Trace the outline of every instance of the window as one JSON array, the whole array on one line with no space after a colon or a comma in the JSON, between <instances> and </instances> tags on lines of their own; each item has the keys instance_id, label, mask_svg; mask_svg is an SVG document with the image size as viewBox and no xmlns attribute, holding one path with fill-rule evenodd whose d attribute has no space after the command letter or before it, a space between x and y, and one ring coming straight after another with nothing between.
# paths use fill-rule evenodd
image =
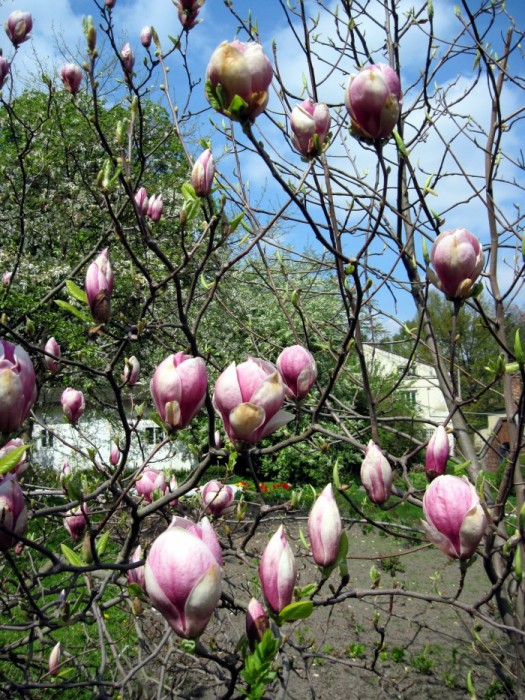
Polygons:
<instances>
[{"instance_id":1,"label":"window","mask_svg":"<svg viewBox=\"0 0 525 700\"><path fill-rule=\"evenodd\" d=\"M408 391L404 391L402 392L404 400L406 401L409 408L414 409L417 407L417 398L416 391L414 390L410 390Z\"/></svg>"},{"instance_id":2,"label":"window","mask_svg":"<svg viewBox=\"0 0 525 700\"><path fill-rule=\"evenodd\" d=\"M151 427L146 427L144 431L145 440L147 444L152 446L157 444L164 438L164 434L162 430L157 426L153 426Z\"/></svg>"},{"instance_id":3,"label":"window","mask_svg":"<svg viewBox=\"0 0 525 700\"><path fill-rule=\"evenodd\" d=\"M54 442L54 435L50 432L46 431L42 431L40 434L41 447L45 448L46 447L52 447Z\"/></svg>"}]
</instances>

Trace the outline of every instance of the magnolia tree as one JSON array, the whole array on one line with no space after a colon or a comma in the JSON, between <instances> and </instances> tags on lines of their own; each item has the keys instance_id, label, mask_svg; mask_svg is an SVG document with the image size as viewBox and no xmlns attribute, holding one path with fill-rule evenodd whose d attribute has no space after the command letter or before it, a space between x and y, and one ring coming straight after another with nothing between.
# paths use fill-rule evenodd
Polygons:
<instances>
[{"instance_id":1,"label":"magnolia tree","mask_svg":"<svg viewBox=\"0 0 525 700\"><path fill-rule=\"evenodd\" d=\"M226 36L210 25L204 0L176 2L179 24L165 40L153 25L122 41L117 0L93 2L92 15L83 20L84 46L28 95L18 69L37 21L20 9L5 18L6 37L0 58L3 234L0 338L0 635L0 683L10 696L157 697L325 697L315 678L369 684L358 695L374 697L387 681L403 696L403 679L389 677L389 661L402 661L424 626L404 646L396 636L396 621L411 619L410 603L438 610L432 634L450 638L450 619L458 621L487 673L466 667L460 676L437 674L445 692L525 697L523 411L524 356L519 333L508 333L508 311L523 302L523 168L520 123L523 117L523 34L503 3L418 3L267 3L262 11L274 20L258 25L245 3L228 2L222 10ZM473 398L463 399L456 357L459 321L467 309L495 344ZM392 408L394 396L410 386L410 367L429 357L449 414L440 422ZM488 393L498 397L504 434L497 476L485 474L479 451L496 453L495 441L480 436L469 418ZM382 533L392 574L423 552L446 567L453 586L445 591L434 567L424 572L423 587L381 577L375 534ZM379 383L366 350L403 330L404 371ZM302 483L285 484L290 499L268 500L263 469L293 457L299 466L313 463ZM430 290L438 289L450 308L450 343L443 354L427 305ZM35 427L75 460L44 470L36 454ZM187 444L196 461L184 476L158 464L160 451ZM112 443L103 445L87 428L102 416L111 425ZM162 438L146 447L140 426L153 416ZM356 523L365 526L366 552L358 557ZM220 42L202 65L203 36ZM396 511L411 506L410 525L395 523ZM355 573L361 560L370 560L368 583ZM423 651L412 670L431 671ZM366 630L373 641L368 649L358 640ZM65 428L50 417L61 410Z\"/></svg>"}]
</instances>

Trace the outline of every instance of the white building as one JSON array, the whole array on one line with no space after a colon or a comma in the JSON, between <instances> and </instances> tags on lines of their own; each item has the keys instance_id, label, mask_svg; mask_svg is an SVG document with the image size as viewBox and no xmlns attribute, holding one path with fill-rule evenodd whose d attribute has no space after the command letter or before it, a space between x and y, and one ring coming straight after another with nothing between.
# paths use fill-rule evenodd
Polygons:
<instances>
[{"instance_id":1,"label":"white building","mask_svg":"<svg viewBox=\"0 0 525 700\"><path fill-rule=\"evenodd\" d=\"M409 404L420 418L429 423L426 429L428 438L433 434L436 424L444 423L449 414L443 393L440 389L436 370L432 365L414 359L410 360L404 357L369 344L364 344L363 349L369 372L377 377L383 377L390 387L393 380L402 378L400 382L399 390L405 394Z\"/></svg>"}]
</instances>

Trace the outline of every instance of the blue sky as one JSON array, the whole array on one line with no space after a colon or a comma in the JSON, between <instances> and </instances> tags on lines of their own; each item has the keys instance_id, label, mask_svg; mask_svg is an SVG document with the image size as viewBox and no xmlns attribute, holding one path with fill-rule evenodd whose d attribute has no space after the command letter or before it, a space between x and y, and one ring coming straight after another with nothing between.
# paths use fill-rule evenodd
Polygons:
<instances>
[{"instance_id":1,"label":"blue sky","mask_svg":"<svg viewBox=\"0 0 525 700\"><path fill-rule=\"evenodd\" d=\"M34 23L32 43L22 45L16 60L16 70L20 80L35 68L35 55L40 58L42 69L55 76L61 64L82 52L85 44L81 24L82 16L92 14L98 24L98 9L92 0L28 0L24 1L2 0L0 14L5 17L14 9L31 11ZM130 41L136 55L136 68L140 67L144 53L139 40L141 28L151 23L158 32L164 48L169 46L168 34L178 36L180 29L176 9L170 0L118 0L112 13L120 42ZM249 6L254 6L253 17L257 17L262 41L268 55L272 55L272 40L276 41L279 69L287 80L287 87L298 95L302 88L302 76L308 72L304 60L280 14L270 10L277 2L234 2L240 16L246 17ZM486 213L472 190L457 173L459 165L451 161L447 168L451 175L442 180L434 195L429 196L429 206L446 215L446 228L459 227L470 228L485 244L488 240ZM188 49L188 60L195 78L203 78L210 55L221 41L234 39L239 25L226 9L222 0L207 0L201 11L202 23L191 31ZM481 83L473 89L469 89L474 67L474 57L463 58L458 56L436 75L436 84L463 100L462 113L468 112L485 129L489 115L486 85ZM469 139L456 133L457 128L450 120L439 122L439 133L430 133L426 141L415 146L411 156L423 180L437 168L433 161L442 158L447 139L454 138L455 149L470 169L483 174L482 153L473 147ZM250 183L253 200L266 206L277 205L281 196L257 155L246 153L241 158L243 178ZM335 165L372 177L376 158L352 138L345 143L333 143L328 152ZM402 83L406 91L404 108L409 107L417 92L409 87L417 77L421 65L424 30L423 24L419 32L414 30L402 48ZM436 33L444 41L435 47L438 54L447 50L447 39L453 37L461 22L449 0L434 0ZM326 70L326 79L319 89L319 99L337 107L343 103L344 75L356 69L351 57L344 56L340 74ZM222 154L223 142L210 119L220 126L222 118L208 111L193 121L197 135L212 136L215 156L224 170L231 172L233 164L228 154ZM302 168L300 161L265 115L257 121L271 145L276 145L276 158L283 154L286 161ZM181 60L175 57L170 63L171 93L176 101L181 100L187 91ZM393 304L392 295L379 291L375 302L403 320L413 315L411 305ZM316 245L314 238L306 228L299 226L286 232L286 243L298 249ZM504 105L508 115L523 107L523 92L510 86L504 93ZM497 193L510 219L514 216L515 188L501 185ZM370 250L378 264L394 264L394 260L381 240ZM363 25L369 44L381 46L382 29L380 23ZM518 26L525 26L525 4L520 0L510 0L506 5L516 18ZM194 114L207 108L201 84L195 89L190 108ZM509 279L515 262L511 246L500 270L502 283ZM316 32L329 38L334 31L332 18L327 14L321 17ZM523 172L509 161L501 165L508 179L514 177L523 182ZM508 135L507 148L516 154L521 147L521 132ZM333 56L326 46L318 67L320 75ZM496 51L501 44L501 28L497 26L487 40L493 41ZM358 238L346 237L347 252L352 255L352 246L361 247ZM277 111L280 107L276 95L272 95L268 109ZM1 39L0 45L8 57L11 51L7 39ZM416 125L420 123L422 115L415 112L408 119ZM386 59L379 48L373 59L379 62ZM337 200L342 211L347 204L343 196ZM402 9L406 11L414 4L404 0ZM162 92L157 89L151 96L162 100ZM386 149L387 155L394 157L393 145ZM525 297L522 290L516 301L522 304ZM194 139L192 146L197 153L199 148Z\"/></svg>"}]
</instances>

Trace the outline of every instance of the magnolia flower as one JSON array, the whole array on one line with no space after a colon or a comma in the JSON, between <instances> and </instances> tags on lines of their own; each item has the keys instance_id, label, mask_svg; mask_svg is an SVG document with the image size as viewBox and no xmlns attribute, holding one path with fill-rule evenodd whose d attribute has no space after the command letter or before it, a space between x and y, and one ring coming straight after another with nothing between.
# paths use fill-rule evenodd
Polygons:
<instances>
[{"instance_id":1,"label":"magnolia flower","mask_svg":"<svg viewBox=\"0 0 525 700\"><path fill-rule=\"evenodd\" d=\"M16 48L22 43L31 38L29 33L32 29L32 15L28 12L24 12L19 10L15 10L9 15L7 20L4 25L7 36Z\"/></svg>"},{"instance_id":2,"label":"magnolia flower","mask_svg":"<svg viewBox=\"0 0 525 700\"><path fill-rule=\"evenodd\" d=\"M59 368L59 360L61 356L61 350L55 338L49 338L44 347L45 354L44 357L44 363L47 369L53 374L57 372Z\"/></svg>"},{"instance_id":3,"label":"magnolia flower","mask_svg":"<svg viewBox=\"0 0 525 700\"><path fill-rule=\"evenodd\" d=\"M49 657L48 664L49 671L50 675L54 676L58 675L59 670L60 666L61 656L61 644L59 641L53 648Z\"/></svg>"},{"instance_id":4,"label":"magnolia flower","mask_svg":"<svg viewBox=\"0 0 525 700\"><path fill-rule=\"evenodd\" d=\"M229 485L225 485L221 481L213 480L206 483L202 489L201 494L201 501L205 512L210 513L218 517L224 513L232 504L235 496L233 488Z\"/></svg>"},{"instance_id":5,"label":"magnolia flower","mask_svg":"<svg viewBox=\"0 0 525 700\"><path fill-rule=\"evenodd\" d=\"M123 383L129 386L134 386L138 382L140 371L140 364L138 360L135 356L131 356L130 358L126 358L122 378Z\"/></svg>"},{"instance_id":6,"label":"magnolia flower","mask_svg":"<svg viewBox=\"0 0 525 700\"><path fill-rule=\"evenodd\" d=\"M308 529L313 558L316 564L321 567L328 567L336 564L342 531L342 523L339 511L333 492L332 485L328 484L323 490L315 502L310 512L308 520Z\"/></svg>"},{"instance_id":7,"label":"magnolia flower","mask_svg":"<svg viewBox=\"0 0 525 700\"><path fill-rule=\"evenodd\" d=\"M371 439L365 451L365 456L361 466L360 474L362 483L370 500L380 506L387 501L391 494L392 490L392 480L393 478L391 466L377 445Z\"/></svg>"},{"instance_id":8,"label":"magnolia flower","mask_svg":"<svg viewBox=\"0 0 525 700\"><path fill-rule=\"evenodd\" d=\"M152 41L152 28L149 26L144 26L141 31L140 38L142 45L146 48L150 48Z\"/></svg>"},{"instance_id":9,"label":"magnolia flower","mask_svg":"<svg viewBox=\"0 0 525 700\"><path fill-rule=\"evenodd\" d=\"M219 377L215 385L213 404L222 419L226 432L232 441L241 440L253 444L290 421L294 417L281 409L284 401L285 389L281 376L274 366L261 360L249 358L246 362L237 365L233 362Z\"/></svg>"},{"instance_id":10,"label":"magnolia flower","mask_svg":"<svg viewBox=\"0 0 525 700\"><path fill-rule=\"evenodd\" d=\"M265 632L269 627L269 621L268 616L260 603L254 598L252 598L248 606L246 614L246 633L250 647L252 651L255 649L256 644L260 642Z\"/></svg>"},{"instance_id":11,"label":"magnolia flower","mask_svg":"<svg viewBox=\"0 0 525 700\"><path fill-rule=\"evenodd\" d=\"M356 135L369 139L382 139L390 137L399 117L402 100L401 86L398 75L390 66L383 64L378 64L365 67L359 73L350 76L345 93L345 104L352 120L352 127Z\"/></svg>"},{"instance_id":12,"label":"magnolia flower","mask_svg":"<svg viewBox=\"0 0 525 700\"><path fill-rule=\"evenodd\" d=\"M425 471L428 479L432 480L438 476L445 473L450 450L448 437L445 428L441 425L436 429L429 442L427 448L425 462Z\"/></svg>"},{"instance_id":13,"label":"magnolia flower","mask_svg":"<svg viewBox=\"0 0 525 700\"><path fill-rule=\"evenodd\" d=\"M135 584L139 585L143 589L145 589L145 569L144 565L128 569L127 574L128 580L128 584ZM143 556L142 549L139 544L134 551L131 558L131 563L135 564L141 560Z\"/></svg>"},{"instance_id":14,"label":"magnolia flower","mask_svg":"<svg viewBox=\"0 0 525 700\"><path fill-rule=\"evenodd\" d=\"M451 298L463 298L468 296L474 283L481 273L484 265L484 256L480 242L474 235L465 229L455 229L442 232L435 240L431 251L431 260L435 273L429 272L429 276L434 285Z\"/></svg>"},{"instance_id":15,"label":"magnolia flower","mask_svg":"<svg viewBox=\"0 0 525 700\"><path fill-rule=\"evenodd\" d=\"M252 42L245 43L235 39L232 43L224 42L218 46L212 55L206 71L206 80L217 98L216 88L220 85L224 99L222 104L213 99L207 88L207 99L212 98L212 107L234 120L251 121L264 112L269 98L268 90L273 76L273 69L260 44ZM240 109L231 111L232 102L237 95L245 103Z\"/></svg>"},{"instance_id":16,"label":"magnolia flower","mask_svg":"<svg viewBox=\"0 0 525 700\"><path fill-rule=\"evenodd\" d=\"M169 528L154 541L150 549L145 566L145 578L146 590L153 605L164 617L178 636L188 639L195 639L202 634L220 598L222 589L222 570L213 554L204 541L186 529L177 526Z\"/></svg>"},{"instance_id":17,"label":"magnolia flower","mask_svg":"<svg viewBox=\"0 0 525 700\"><path fill-rule=\"evenodd\" d=\"M286 537L283 526L280 526L268 543L261 558L259 569L259 576L263 592L268 604L274 613L278 613L293 601L293 593L297 578L297 569L294 555Z\"/></svg>"},{"instance_id":18,"label":"magnolia flower","mask_svg":"<svg viewBox=\"0 0 525 700\"><path fill-rule=\"evenodd\" d=\"M87 506L83 504L72 509L67 512L64 518L64 526L74 541L79 541L84 533L87 526L87 519L88 511Z\"/></svg>"},{"instance_id":19,"label":"magnolia flower","mask_svg":"<svg viewBox=\"0 0 525 700\"><path fill-rule=\"evenodd\" d=\"M199 357L195 358L179 352L166 358L156 369L150 384L150 389L157 411L164 422L173 428L185 428L200 410L205 400L207 388L207 380L206 367L203 359Z\"/></svg>"},{"instance_id":20,"label":"magnolia flower","mask_svg":"<svg viewBox=\"0 0 525 700\"><path fill-rule=\"evenodd\" d=\"M428 486L423 499L423 511L425 519L422 523L429 540L450 557L462 559L468 559L472 557L487 527L487 519L474 486L468 481L467 477L458 477L450 475L442 475L435 478Z\"/></svg>"},{"instance_id":21,"label":"magnolia flower","mask_svg":"<svg viewBox=\"0 0 525 700\"><path fill-rule=\"evenodd\" d=\"M329 110L326 104L322 103L314 103L309 97L299 105L296 105L293 109L290 117L290 121L293 132L292 143L295 149L303 156L309 158L315 157L321 153L323 145L329 132L331 120Z\"/></svg>"},{"instance_id":22,"label":"magnolia flower","mask_svg":"<svg viewBox=\"0 0 525 700\"><path fill-rule=\"evenodd\" d=\"M4 339L0 339L0 432L8 433L19 429L27 417L36 400L37 394L36 378L34 368L28 353L20 346L15 345Z\"/></svg>"},{"instance_id":23,"label":"magnolia flower","mask_svg":"<svg viewBox=\"0 0 525 700\"><path fill-rule=\"evenodd\" d=\"M0 522L2 526L0 529L0 551L6 551L14 544L16 537L25 533L28 521L28 514L24 495L16 477L14 474L7 474L0 482Z\"/></svg>"},{"instance_id":24,"label":"magnolia flower","mask_svg":"<svg viewBox=\"0 0 525 700\"><path fill-rule=\"evenodd\" d=\"M61 402L64 414L67 419L70 423L76 423L84 413L85 409L85 402L83 393L81 391L68 387L63 392L61 396Z\"/></svg>"},{"instance_id":25,"label":"magnolia flower","mask_svg":"<svg viewBox=\"0 0 525 700\"><path fill-rule=\"evenodd\" d=\"M212 188L215 171L215 166L213 156L210 149L206 149L197 159L194 164L191 177L192 181L192 185L198 197L205 197L209 195Z\"/></svg>"},{"instance_id":26,"label":"magnolia flower","mask_svg":"<svg viewBox=\"0 0 525 700\"><path fill-rule=\"evenodd\" d=\"M152 503L155 499L157 495L163 495L167 489L165 473L151 469L145 469L141 476L136 482L136 487L138 494L142 496L147 503Z\"/></svg>"},{"instance_id":27,"label":"magnolia flower","mask_svg":"<svg viewBox=\"0 0 525 700\"><path fill-rule=\"evenodd\" d=\"M114 281L114 276L108 256L108 251L106 247L89 267L86 275L85 288L88 303L94 320L98 323L105 323L109 320L111 312L111 296L113 291Z\"/></svg>"},{"instance_id":28,"label":"magnolia flower","mask_svg":"<svg viewBox=\"0 0 525 700\"><path fill-rule=\"evenodd\" d=\"M8 61L4 57L0 55L0 90L5 83L5 82L10 71L10 65ZM5 272L4 277L4 286L7 286L5 282L5 274L9 274Z\"/></svg>"},{"instance_id":29,"label":"magnolia flower","mask_svg":"<svg viewBox=\"0 0 525 700\"><path fill-rule=\"evenodd\" d=\"M61 68L60 72L60 76L64 85L65 89L73 95L76 95L79 91L83 76L81 68L77 65L72 63L68 63Z\"/></svg>"},{"instance_id":30,"label":"magnolia flower","mask_svg":"<svg viewBox=\"0 0 525 700\"><path fill-rule=\"evenodd\" d=\"M303 399L308 393L316 381L317 375L317 368L315 360L309 351L299 345L295 345L286 348L281 352L277 360L276 365L283 379L287 394L297 400Z\"/></svg>"}]
</instances>

